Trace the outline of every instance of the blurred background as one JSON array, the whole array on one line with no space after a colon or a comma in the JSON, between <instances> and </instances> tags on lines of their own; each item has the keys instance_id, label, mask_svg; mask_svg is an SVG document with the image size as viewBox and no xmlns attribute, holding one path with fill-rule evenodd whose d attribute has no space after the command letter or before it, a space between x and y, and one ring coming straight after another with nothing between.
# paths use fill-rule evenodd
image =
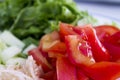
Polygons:
<instances>
[{"instance_id":1,"label":"blurred background","mask_svg":"<svg viewBox=\"0 0 120 80\"><path fill-rule=\"evenodd\" d=\"M77 3L79 9L81 10L85 10L92 14L94 13L95 14L100 14L105 16L109 16L120 20L120 0L75 0Z\"/></svg>"},{"instance_id":2,"label":"blurred background","mask_svg":"<svg viewBox=\"0 0 120 80\"><path fill-rule=\"evenodd\" d=\"M82 2L80 1L85 2L95 2L108 3L118 3L116 4L120 3L120 0L74 0L77 2Z\"/></svg>"}]
</instances>

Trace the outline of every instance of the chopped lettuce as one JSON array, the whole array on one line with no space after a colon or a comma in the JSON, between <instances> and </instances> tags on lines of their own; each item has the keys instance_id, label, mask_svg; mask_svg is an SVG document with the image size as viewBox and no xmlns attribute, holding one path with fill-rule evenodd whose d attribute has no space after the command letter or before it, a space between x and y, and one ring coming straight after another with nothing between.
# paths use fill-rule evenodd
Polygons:
<instances>
[{"instance_id":1,"label":"chopped lettuce","mask_svg":"<svg viewBox=\"0 0 120 80\"><path fill-rule=\"evenodd\" d=\"M63 22L71 24L77 25L77 22L85 16L88 15L87 12L83 12L78 10L74 1L72 0L2 0L4 1L0 2L0 30L4 30L6 29L11 31L15 36L24 41L24 43L28 45L31 43L36 44L38 44L38 42L41 37L41 36L54 30L58 30L58 26L59 22ZM28 43L29 41L30 43Z\"/></svg>"}]
</instances>

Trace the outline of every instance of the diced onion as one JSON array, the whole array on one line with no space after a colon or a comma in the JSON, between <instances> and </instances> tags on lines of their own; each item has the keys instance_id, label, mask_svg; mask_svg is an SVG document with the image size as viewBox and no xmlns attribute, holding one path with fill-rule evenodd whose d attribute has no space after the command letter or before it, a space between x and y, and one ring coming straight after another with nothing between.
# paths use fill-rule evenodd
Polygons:
<instances>
[{"instance_id":1,"label":"diced onion","mask_svg":"<svg viewBox=\"0 0 120 80\"><path fill-rule=\"evenodd\" d=\"M26 45L16 37L10 32L8 31L4 31L4 32L0 34L0 39L2 39L7 45L12 46L19 46L17 47L22 48Z\"/></svg>"}]
</instances>

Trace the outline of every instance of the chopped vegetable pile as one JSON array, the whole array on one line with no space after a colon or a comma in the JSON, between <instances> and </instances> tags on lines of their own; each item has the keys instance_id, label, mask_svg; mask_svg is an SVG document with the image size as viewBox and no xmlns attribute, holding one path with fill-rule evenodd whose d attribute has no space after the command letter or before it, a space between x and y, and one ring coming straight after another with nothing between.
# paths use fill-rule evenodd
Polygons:
<instances>
[{"instance_id":1,"label":"chopped vegetable pile","mask_svg":"<svg viewBox=\"0 0 120 80\"><path fill-rule=\"evenodd\" d=\"M89 15L86 11L78 11L75 2L72 0L1 0L0 3L0 80L119 80L120 78L120 30L114 25L99 25L95 26L94 23L96 24L97 20L93 17Z\"/></svg>"},{"instance_id":2,"label":"chopped vegetable pile","mask_svg":"<svg viewBox=\"0 0 120 80\"><path fill-rule=\"evenodd\" d=\"M31 43L38 44L38 42L40 38L43 34L48 33L54 30L57 30L58 28L58 23L61 21L67 23L73 24L76 25L78 21L79 20L90 15L87 14L87 12L79 11L77 10L76 5L73 0L4 0L0 2L0 30L5 30L5 29L9 30L16 36L20 39L23 40L28 46Z\"/></svg>"},{"instance_id":3,"label":"chopped vegetable pile","mask_svg":"<svg viewBox=\"0 0 120 80\"><path fill-rule=\"evenodd\" d=\"M44 72L45 72L41 77L46 80L119 80L120 76L120 62L119 64L120 58L120 46L119 42L120 38L120 31L117 27L108 25L102 25L95 27L94 27L91 25L78 26L74 26L69 24L64 23L60 23L60 29L59 31L55 31L51 33L44 35L41 39L38 47L33 49L29 51L29 55L32 55L35 60L36 60L37 64L42 66Z\"/></svg>"},{"instance_id":4,"label":"chopped vegetable pile","mask_svg":"<svg viewBox=\"0 0 120 80\"><path fill-rule=\"evenodd\" d=\"M8 64L16 64L25 60L26 57L27 59L27 55L22 53L22 50L25 45L24 43L14 36L11 32L8 31L4 31L4 32L0 34L0 64L5 64L3 65Z\"/></svg>"}]
</instances>

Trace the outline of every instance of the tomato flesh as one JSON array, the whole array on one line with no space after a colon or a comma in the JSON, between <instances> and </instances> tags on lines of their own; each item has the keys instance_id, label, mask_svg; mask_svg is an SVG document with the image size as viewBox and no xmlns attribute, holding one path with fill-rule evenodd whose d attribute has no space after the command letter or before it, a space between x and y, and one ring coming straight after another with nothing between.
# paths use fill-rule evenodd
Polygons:
<instances>
[{"instance_id":1,"label":"tomato flesh","mask_svg":"<svg viewBox=\"0 0 120 80\"><path fill-rule=\"evenodd\" d=\"M90 57L84 55L84 53L82 53L79 49L79 45L81 44L78 36L74 35L70 35L65 37L66 45L68 49L67 48L68 54L68 56L71 62L76 65L79 66L85 66L90 65L94 63L94 61L92 61Z\"/></svg>"},{"instance_id":2,"label":"tomato flesh","mask_svg":"<svg viewBox=\"0 0 120 80\"><path fill-rule=\"evenodd\" d=\"M60 56L57 60L56 64L57 74L57 80L77 80L76 71L75 65L74 67L70 62L69 62L67 58L61 57Z\"/></svg>"},{"instance_id":3,"label":"tomato flesh","mask_svg":"<svg viewBox=\"0 0 120 80\"><path fill-rule=\"evenodd\" d=\"M95 29L94 28L93 29L91 25L87 25L83 28L88 38L88 42L90 43L92 49L93 55L95 59L97 62L102 61L109 61L110 60L110 56L108 52L104 46L102 45L97 36L96 33Z\"/></svg>"},{"instance_id":4,"label":"tomato flesh","mask_svg":"<svg viewBox=\"0 0 120 80\"><path fill-rule=\"evenodd\" d=\"M45 72L51 70L52 68L50 64L49 64L47 60L42 54L39 50L40 49L36 48L31 50L28 52L28 54L33 56L33 57L36 61L37 64L42 66L42 67Z\"/></svg>"},{"instance_id":5,"label":"tomato flesh","mask_svg":"<svg viewBox=\"0 0 120 80\"><path fill-rule=\"evenodd\" d=\"M120 61L120 31L118 32L117 32L114 34L110 36L106 39L104 40L103 44L109 52L111 56L111 60L114 61Z\"/></svg>"},{"instance_id":6,"label":"tomato flesh","mask_svg":"<svg viewBox=\"0 0 120 80\"><path fill-rule=\"evenodd\" d=\"M108 62L99 62L97 63L96 63L84 69L87 75L88 75L94 80L117 80L117 78L120 78L120 63Z\"/></svg>"},{"instance_id":7,"label":"tomato flesh","mask_svg":"<svg viewBox=\"0 0 120 80\"><path fill-rule=\"evenodd\" d=\"M120 30L116 27L111 25L102 25L94 27L96 31L98 37L101 42L105 41L103 40L110 36L119 31Z\"/></svg>"}]
</instances>

